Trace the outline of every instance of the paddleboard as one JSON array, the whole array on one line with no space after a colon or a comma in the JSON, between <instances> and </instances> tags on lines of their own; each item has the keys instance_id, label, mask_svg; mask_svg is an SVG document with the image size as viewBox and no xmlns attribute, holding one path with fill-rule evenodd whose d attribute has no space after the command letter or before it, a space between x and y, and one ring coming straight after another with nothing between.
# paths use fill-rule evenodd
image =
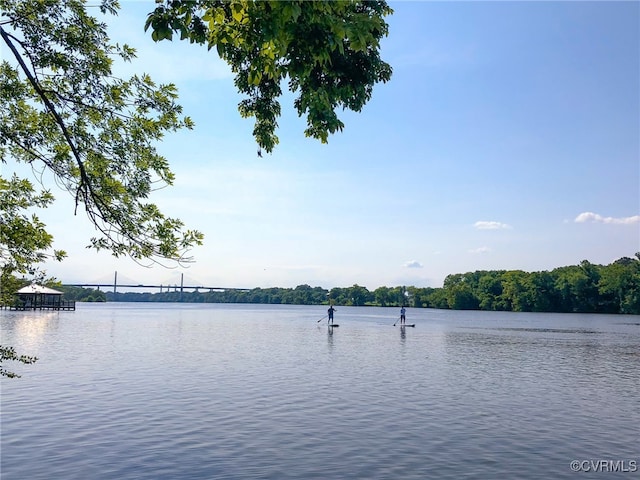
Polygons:
<instances>
[{"instance_id":1,"label":"paddleboard","mask_svg":"<svg viewBox=\"0 0 640 480\"><path fill-rule=\"evenodd\" d=\"M400 327L415 327L415 324L399 324Z\"/></svg>"},{"instance_id":2,"label":"paddleboard","mask_svg":"<svg viewBox=\"0 0 640 480\"><path fill-rule=\"evenodd\" d=\"M339 327L339 324L328 324L328 327Z\"/></svg>"}]
</instances>

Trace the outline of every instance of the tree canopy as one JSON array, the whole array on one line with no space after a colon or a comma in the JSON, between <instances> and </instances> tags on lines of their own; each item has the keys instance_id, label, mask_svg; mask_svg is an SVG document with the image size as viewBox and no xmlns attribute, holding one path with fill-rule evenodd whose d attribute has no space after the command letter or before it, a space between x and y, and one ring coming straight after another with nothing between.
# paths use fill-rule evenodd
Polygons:
<instances>
[{"instance_id":1,"label":"tree canopy","mask_svg":"<svg viewBox=\"0 0 640 480\"><path fill-rule=\"evenodd\" d=\"M298 94L293 105L300 116L307 115L306 135L327 142L329 134L342 130L344 125L335 112L339 107L359 112L371 97L374 84L389 81L392 71L390 65L380 59L380 39L388 34L388 25L383 19L393 11L385 1L365 1L343 0L319 1L295 0L160 0L155 10L149 15L144 29L150 29L153 40L171 40L175 32L181 39L215 48L219 56L229 64L235 75L235 86L246 98L238 105L242 117L255 117L254 137L261 148L270 153L278 142L275 132L281 109L278 99L282 93L282 82L287 79L289 90Z\"/></svg>"},{"instance_id":2,"label":"tree canopy","mask_svg":"<svg viewBox=\"0 0 640 480\"><path fill-rule=\"evenodd\" d=\"M146 201L153 191L174 181L167 159L157 153L155 146L167 132L193 127L190 118L182 116L175 85L156 85L147 74L124 79L113 77L112 68L115 57L129 62L136 56L133 48L110 43L105 24L88 14L85 2L78 0L0 0L0 36L13 58L0 63L0 159L4 164L9 159L29 165L37 175L52 174L55 182L73 197L76 210L83 208L98 234L90 240L90 247L107 250L116 256L127 255L137 260L154 259L188 260L184 252L201 242L203 236L197 231L184 229L181 220L166 217L156 205ZM23 272L40 259L53 240L44 233L44 226L36 223L40 242L29 241L29 228L17 217L29 204L43 207L54 198L48 189L38 195L29 181L14 179L10 181L2 179L0 194L17 196L16 209L2 209L2 258L4 266ZM99 6L101 13L115 13L119 5L113 0L103 0ZM14 245L22 242L23 253L15 255L18 250ZM62 258L59 251L53 257Z\"/></svg>"},{"instance_id":3,"label":"tree canopy","mask_svg":"<svg viewBox=\"0 0 640 480\"><path fill-rule=\"evenodd\" d=\"M28 216L27 211L34 207L44 208L53 201L53 196L47 191L36 192L28 179L20 179L15 175L10 179L0 178L0 204L2 208L0 212L0 257L4 263L0 275L0 279L7 281L6 276L15 270L24 271L25 267L44 261L47 257L45 251L51 247L53 239L51 235L45 231L45 226L34 213ZM61 250L56 250L51 254L60 261L67 254Z\"/></svg>"}]
</instances>

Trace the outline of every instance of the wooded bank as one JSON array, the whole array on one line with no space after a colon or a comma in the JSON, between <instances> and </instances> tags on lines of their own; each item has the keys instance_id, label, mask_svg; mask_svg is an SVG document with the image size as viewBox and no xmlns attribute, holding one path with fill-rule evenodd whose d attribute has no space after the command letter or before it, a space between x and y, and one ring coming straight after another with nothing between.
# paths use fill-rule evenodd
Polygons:
<instances>
[{"instance_id":1,"label":"wooded bank","mask_svg":"<svg viewBox=\"0 0 640 480\"><path fill-rule=\"evenodd\" d=\"M363 286L337 287L330 289L300 285L294 288L256 288L249 290L231 290L215 292L183 292L177 291L158 293L106 293L106 301L222 303L287 304L313 305L331 302L335 305L407 306L417 308L427 308L524 312L595 313L613 313L640 314L640 255L635 258L624 257L606 266L592 264L586 260L575 266L560 267L551 271L531 272L516 270L477 271L447 276L441 288L423 288L411 286L380 287L372 291Z\"/></svg>"}]
</instances>

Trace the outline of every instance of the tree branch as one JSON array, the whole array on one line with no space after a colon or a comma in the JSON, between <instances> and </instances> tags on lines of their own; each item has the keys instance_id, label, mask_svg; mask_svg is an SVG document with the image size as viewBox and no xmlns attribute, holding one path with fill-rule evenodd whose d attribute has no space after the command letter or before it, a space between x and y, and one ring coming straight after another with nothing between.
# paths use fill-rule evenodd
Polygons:
<instances>
[{"instance_id":1,"label":"tree branch","mask_svg":"<svg viewBox=\"0 0 640 480\"><path fill-rule=\"evenodd\" d=\"M48 110L53 116L57 124L60 128L66 140L72 151L80 172L81 181L78 187L78 192L86 187L92 199L96 200L91 184L79 152L63 120L41 87L39 83L29 70L20 54L11 40L11 36L0 26L0 35L12 52L26 76L36 92L40 97ZM101 207L96 203L99 209Z\"/></svg>"}]
</instances>

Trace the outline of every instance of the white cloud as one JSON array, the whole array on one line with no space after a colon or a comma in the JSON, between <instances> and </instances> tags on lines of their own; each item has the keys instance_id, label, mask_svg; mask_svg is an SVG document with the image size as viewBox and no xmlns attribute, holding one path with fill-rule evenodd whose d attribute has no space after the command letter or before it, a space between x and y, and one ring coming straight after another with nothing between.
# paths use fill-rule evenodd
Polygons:
<instances>
[{"instance_id":1,"label":"white cloud","mask_svg":"<svg viewBox=\"0 0 640 480\"><path fill-rule=\"evenodd\" d=\"M483 230L511 229L510 225L504 223L493 221L477 221L474 225L475 228Z\"/></svg>"},{"instance_id":2,"label":"white cloud","mask_svg":"<svg viewBox=\"0 0 640 480\"><path fill-rule=\"evenodd\" d=\"M491 251L492 250L488 247L484 246L485 247L481 247L474 249L469 250L469 253L476 254L481 254L486 253Z\"/></svg>"},{"instance_id":3,"label":"white cloud","mask_svg":"<svg viewBox=\"0 0 640 480\"><path fill-rule=\"evenodd\" d=\"M583 212L575 218L574 222L579 223L602 223L607 224L630 225L640 223L640 215L636 215L634 216L617 218L611 217L604 217L598 214L591 212Z\"/></svg>"},{"instance_id":4,"label":"white cloud","mask_svg":"<svg viewBox=\"0 0 640 480\"><path fill-rule=\"evenodd\" d=\"M413 260L411 261L409 261L404 264L403 267L408 268L423 268L423 266L420 262Z\"/></svg>"}]
</instances>

